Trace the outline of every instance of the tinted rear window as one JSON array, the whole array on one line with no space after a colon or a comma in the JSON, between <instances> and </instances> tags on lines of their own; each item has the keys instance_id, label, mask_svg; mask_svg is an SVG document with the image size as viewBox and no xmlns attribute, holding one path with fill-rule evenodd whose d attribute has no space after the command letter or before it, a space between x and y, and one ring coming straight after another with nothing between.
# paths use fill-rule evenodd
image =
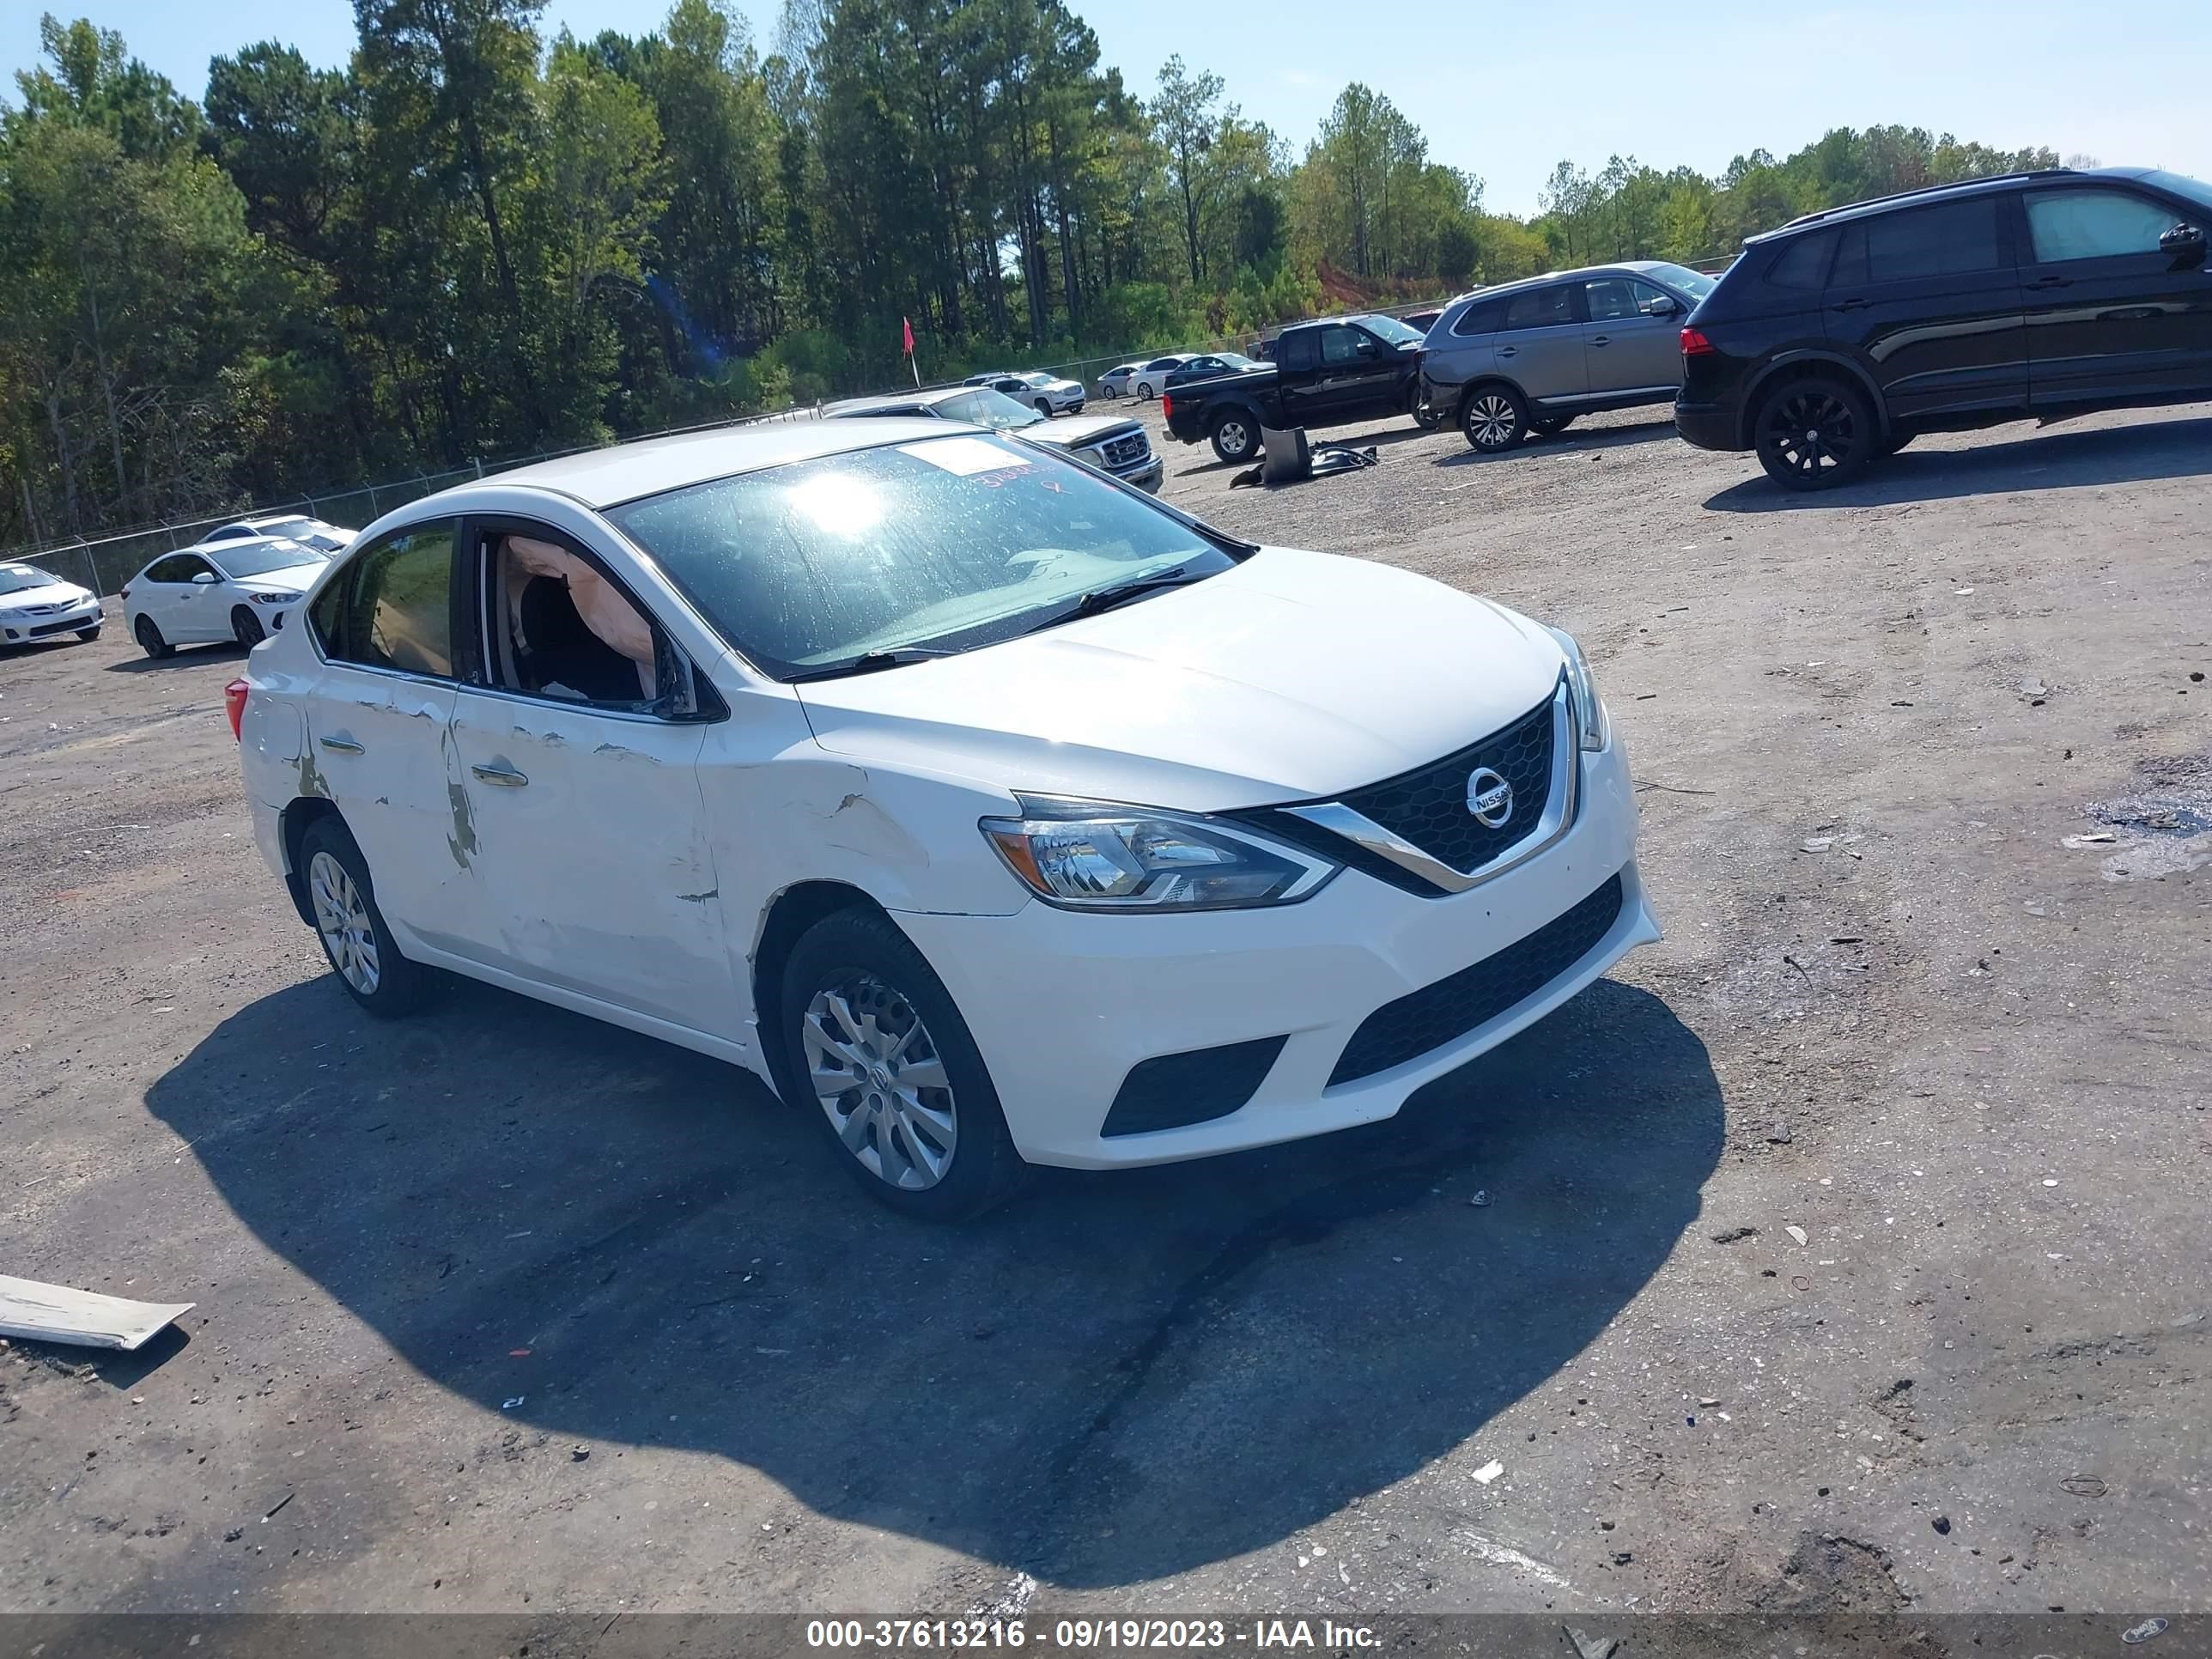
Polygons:
<instances>
[{"instance_id":1,"label":"tinted rear window","mask_svg":"<svg viewBox=\"0 0 2212 1659\"><path fill-rule=\"evenodd\" d=\"M1450 333L1459 337L1477 337L1496 332L1499 327L1504 308L1503 301L1492 301L1471 306L1454 322Z\"/></svg>"},{"instance_id":2,"label":"tinted rear window","mask_svg":"<svg viewBox=\"0 0 2212 1659\"><path fill-rule=\"evenodd\" d=\"M1838 285L1913 280L1996 270L2002 264L1997 219L1998 195L1992 193L1938 205L1881 215L1844 227L1832 281Z\"/></svg>"},{"instance_id":3,"label":"tinted rear window","mask_svg":"<svg viewBox=\"0 0 2212 1659\"><path fill-rule=\"evenodd\" d=\"M1571 288L1563 284L1515 294L1507 301L1502 326L1507 330L1531 329L1575 323Z\"/></svg>"},{"instance_id":4,"label":"tinted rear window","mask_svg":"<svg viewBox=\"0 0 2212 1659\"><path fill-rule=\"evenodd\" d=\"M1826 286L1831 260L1838 240L1838 232L1829 229L1796 237L1784 246L1766 268L1765 281L1769 286L1792 290L1817 290Z\"/></svg>"}]
</instances>

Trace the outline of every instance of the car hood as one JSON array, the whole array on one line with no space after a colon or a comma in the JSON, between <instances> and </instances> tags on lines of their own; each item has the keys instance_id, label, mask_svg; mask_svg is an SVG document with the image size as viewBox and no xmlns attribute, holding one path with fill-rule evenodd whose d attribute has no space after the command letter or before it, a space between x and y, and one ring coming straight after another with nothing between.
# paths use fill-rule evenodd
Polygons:
<instances>
[{"instance_id":1,"label":"car hood","mask_svg":"<svg viewBox=\"0 0 2212 1659\"><path fill-rule=\"evenodd\" d=\"M1018 434L1026 440L1063 448L1087 447L1112 436L1142 431L1141 423L1130 416L1071 416L1018 429Z\"/></svg>"},{"instance_id":2,"label":"car hood","mask_svg":"<svg viewBox=\"0 0 2212 1659\"><path fill-rule=\"evenodd\" d=\"M1227 573L1086 619L943 659L802 686L799 692L822 747L854 759L960 776L1009 792L1073 795L1198 811L1216 811L1340 793L1429 763L1507 724L1553 691L1565 655L1547 631L1518 614L1406 571L1353 558L1266 548Z\"/></svg>"},{"instance_id":3,"label":"car hood","mask_svg":"<svg viewBox=\"0 0 2212 1659\"><path fill-rule=\"evenodd\" d=\"M281 568L256 575L234 578L236 586L304 593L317 580L327 567L327 562L314 557L308 562Z\"/></svg>"},{"instance_id":4,"label":"car hood","mask_svg":"<svg viewBox=\"0 0 2212 1659\"><path fill-rule=\"evenodd\" d=\"M40 605L76 604L93 597L89 590L77 585L64 581L55 581L0 595L0 611L9 611Z\"/></svg>"}]
</instances>

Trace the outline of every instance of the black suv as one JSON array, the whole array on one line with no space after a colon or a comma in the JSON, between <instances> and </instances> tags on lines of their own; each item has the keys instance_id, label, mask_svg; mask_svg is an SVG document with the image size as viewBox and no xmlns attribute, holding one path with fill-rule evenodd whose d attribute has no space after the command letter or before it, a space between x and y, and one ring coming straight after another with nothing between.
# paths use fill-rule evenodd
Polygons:
<instances>
[{"instance_id":1,"label":"black suv","mask_svg":"<svg viewBox=\"0 0 2212 1659\"><path fill-rule=\"evenodd\" d=\"M1752 240L1680 330L1684 380L1674 410L1680 436L1705 449L1756 452L1766 472L1789 488L1815 489L1843 483L1922 431L1972 429L2031 416L2048 421L2109 408L2184 403L2212 398L2212 273L2207 270L2207 226L2212 226L2212 186L2171 173L2145 169L2051 170L1962 182L1814 214Z\"/></svg>"}]
</instances>

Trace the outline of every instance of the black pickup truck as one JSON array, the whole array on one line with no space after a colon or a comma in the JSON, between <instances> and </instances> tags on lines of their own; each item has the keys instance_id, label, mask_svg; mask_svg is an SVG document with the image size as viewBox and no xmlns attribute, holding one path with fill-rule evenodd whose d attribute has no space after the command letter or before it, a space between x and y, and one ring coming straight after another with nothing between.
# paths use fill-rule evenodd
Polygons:
<instances>
[{"instance_id":1,"label":"black pickup truck","mask_svg":"<svg viewBox=\"0 0 2212 1659\"><path fill-rule=\"evenodd\" d=\"M1395 413L1408 413L1425 426L1437 423L1420 401L1419 352L1424 336L1389 317L1365 315L1297 325L1284 330L1273 343L1273 363L1218 376L1170 384L1162 399L1170 435L1188 444L1208 439L1224 462L1242 462L1259 452L1262 426L1278 429L1330 425Z\"/></svg>"}]
</instances>

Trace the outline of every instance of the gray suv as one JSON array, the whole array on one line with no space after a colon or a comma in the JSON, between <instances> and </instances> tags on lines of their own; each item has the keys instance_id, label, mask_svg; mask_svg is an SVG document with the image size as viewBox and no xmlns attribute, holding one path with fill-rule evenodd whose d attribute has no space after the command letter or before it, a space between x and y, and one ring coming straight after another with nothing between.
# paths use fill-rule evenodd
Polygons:
<instances>
[{"instance_id":1,"label":"gray suv","mask_svg":"<svg viewBox=\"0 0 2212 1659\"><path fill-rule=\"evenodd\" d=\"M1674 401L1682 377L1680 336L1683 319L1716 282L1685 267L1662 262L1632 261L1535 277L1478 291L1453 301L1430 328L1424 344L1421 372L1426 404L1456 419L1471 446L1486 454L1507 451L1531 434L1556 433L1581 413Z\"/></svg>"}]
</instances>

